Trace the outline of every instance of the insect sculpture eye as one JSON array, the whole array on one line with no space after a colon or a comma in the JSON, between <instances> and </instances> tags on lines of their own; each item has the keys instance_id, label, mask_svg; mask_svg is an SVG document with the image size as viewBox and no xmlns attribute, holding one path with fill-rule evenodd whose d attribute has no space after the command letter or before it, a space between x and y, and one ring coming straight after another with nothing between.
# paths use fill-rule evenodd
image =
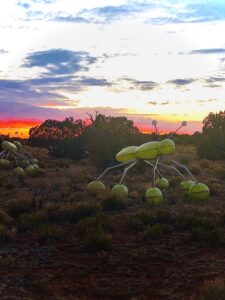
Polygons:
<instances>
[{"instance_id":1,"label":"insect sculpture eye","mask_svg":"<svg viewBox=\"0 0 225 300\"><path fill-rule=\"evenodd\" d=\"M182 126L187 126L187 121L182 121Z\"/></svg>"}]
</instances>

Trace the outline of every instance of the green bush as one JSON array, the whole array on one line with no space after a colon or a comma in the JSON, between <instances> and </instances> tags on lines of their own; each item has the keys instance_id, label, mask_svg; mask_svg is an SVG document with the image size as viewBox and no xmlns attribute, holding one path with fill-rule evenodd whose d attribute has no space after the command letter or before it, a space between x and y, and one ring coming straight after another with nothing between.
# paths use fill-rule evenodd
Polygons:
<instances>
[{"instance_id":1,"label":"green bush","mask_svg":"<svg viewBox=\"0 0 225 300\"><path fill-rule=\"evenodd\" d=\"M5 242L13 240L15 238L17 230L13 227L14 228L9 228L5 225L0 224L0 240L1 242Z\"/></svg>"},{"instance_id":2,"label":"green bush","mask_svg":"<svg viewBox=\"0 0 225 300\"><path fill-rule=\"evenodd\" d=\"M161 223L151 226L147 227L144 232L145 239L146 238L154 238L156 239L161 237L166 233L167 233L171 231L171 226L166 224L159 224Z\"/></svg>"},{"instance_id":3,"label":"green bush","mask_svg":"<svg viewBox=\"0 0 225 300\"><path fill-rule=\"evenodd\" d=\"M78 227L79 233L83 235L87 234L93 230L93 228L95 228L101 230L106 230L110 231L112 230L112 226L110 217L108 215L101 213L98 214L84 219L83 219L79 222Z\"/></svg>"},{"instance_id":4,"label":"green bush","mask_svg":"<svg viewBox=\"0 0 225 300\"><path fill-rule=\"evenodd\" d=\"M40 226L42 224L46 223L48 220L48 215L46 211L41 210L30 214L24 214L19 217L18 223L18 227L21 229L32 229L32 228Z\"/></svg>"},{"instance_id":5,"label":"green bush","mask_svg":"<svg viewBox=\"0 0 225 300\"><path fill-rule=\"evenodd\" d=\"M88 233L86 236L85 240L85 244L88 250L92 252L99 251L105 251L110 249L111 247L111 237L109 234L103 233L105 232L98 228L92 228Z\"/></svg>"},{"instance_id":6,"label":"green bush","mask_svg":"<svg viewBox=\"0 0 225 300\"><path fill-rule=\"evenodd\" d=\"M214 282L212 282L205 284L205 285L200 293L201 294L194 299L195 300L225 300L225 280L219 279Z\"/></svg>"},{"instance_id":7,"label":"green bush","mask_svg":"<svg viewBox=\"0 0 225 300\"><path fill-rule=\"evenodd\" d=\"M10 202L9 205L8 210L9 208L9 214L15 217L18 217L19 215L32 212L34 209L33 203L32 199L26 198L22 199L17 199Z\"/></svg>"},{"instance_id":8,"label":"green bush","mask_svg":"<svg viewBox=\"0 0 225 300\"><path fill-rule=\"evenodd\" d=\"M35 230L34 235L36 239L40 241L44 241L48 239L59 239L63 236L63 232L62 228L58 225L52 224L46 224L41 226Z\"/></svg>"},{"instance_id":9,"label":"green bush","mask_svg":"<svg viewBox=\"0 0 225 300\"><path fill-rule=\"evenodd\" d=\"M116 210L121 210L125 208L127 203L127 199L118 198L118 197L109 196L104 199L103 198L102 205L103 209L107 211Z\"/></svg>"}]
</instances>

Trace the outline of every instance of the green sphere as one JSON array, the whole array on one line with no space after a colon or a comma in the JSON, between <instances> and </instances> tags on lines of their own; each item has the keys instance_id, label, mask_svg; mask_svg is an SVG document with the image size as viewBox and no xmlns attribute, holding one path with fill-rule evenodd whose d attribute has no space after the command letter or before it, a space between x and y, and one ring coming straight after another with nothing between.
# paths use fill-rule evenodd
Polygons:
<instances>
[{"instance_id":1,"label":"green sphere","mask_svg":"<svg viewBox=\"0 0 225 300\"><path fill-rule=\"evenodd\" d=\"M15 145L12 143L8 141L3 141L1 145L3 150L5 150L11 152L17 152L17 148L16 145Z\"/></svg>"},{"instance_id":2,"label":"green sphere","mask_svg":"<svg viewBox=\"0 0 225 300\"><path fill-rule=\"evenodd\" d=\"M191 180L184 180L186 181L182 181L180 185L181 189L185 194L186 195L187 195L190 188L194 185L195 185L195 182Z\"/></svg>"},{"instance_id":3,"label":"green sphere","mask_svg":"<svg viewBox=\"0 0 225 300\"><path fill-rule=\"evenodd\" d=\"M24 170L20 167L16 167L13 171L13 175L14 175L19 178L23 178L25 175L25 174Z\"/></svg>"},{"instance_id":4,"label":"green sphere","mask_svg":"<svg viewBox=\"0 0 225 300\"><path fill-rule=\"evenodd\" d=\"M210 192L210 191L207 185L201 183L197 183L190 188L188 192L188 195L191 200L196 201L207 200L209 196Z\"/></svg>"},{"instance_id":5,"label":"green sphere","mask_svg":"<svg viewBox=\"0 0 225 300\"><path fill-rule=\"evenodd\" d=\"M89 183L87 187L87 191L90 195L95 196L96 196L102 193L106 189L104 184L100 181L93 181Z\"/></svg>"},{"instance_id":6,"label":"green sphere","mask_svg":"<svg viewBox=\"0 0 225 300\"><path fill-rule=\"evenodd\" d=\"M146 200L146 203L150 205L159 205L163 203L164 202L163 195L160 189L156 188L149 188L146 192L145 196Z\"/></svg>"},{"instance_id":7,"label":"green sphere","mask_svg":"<svg viewBox=\"0 0 225 300\"><path fill-rule=\"evenodd\" d=\"M18 141L13 141L13 144L19 149L23 148L22 147L22 144Z\"/></svg>"},{"instance_id":8,"label":"green sphere","mask_svg":"<svg viewBox=\"0 0 225 300\"><path fill-rule=\"evenodd\" d=\"M38 164L32 164L32 165L35 169L39 169L39 168Z\"/></svg>"},{"instance_id":9,"label":"green sphere","mask_svg":"<svg viewBox=\"0 0 225 300\"><path fill-rule=\"evenodd\" d=\"M156 186L157 187L161 189L165 189L169 187L169 181L165 178L161 177L163 178L159 178L157 179L155 184Z\"/></svg>"},{"instance_id":10,"label":"green sphere","mask_svg":"<svg viewBox=\"0 0 225 300\"><path fill-rule=\"evenodd\" d=\"M28 160L27 159L23 159L25 160L22 160L20 164L21 166L21 167L25 168L29 166L30 164Z\"/></svg>"},{"instance_id":11,"label":"green sphere","mask_svg":"<svg viewBox=\"0 0 225 300\"><path fill-rule=\"evenodd\" d=\"M128 195L128 190L126 186L122 184L119 184L115 185L112 189L112 196L113 196L120 199L127 199Z\"/></svg>"},{"instance_id":12,"label":"green sphere","mask_svg":"<svg viewBox=\"0 0 225 300\"><path fill-rule=\"evenodd\" d=\"M36 174L36 170L34 166L31 165L29 166L25 169L25 173L30 176L35 176Z\"/></svg>"},{"instance_id":13,"label":"green sphere","mask_svg":"<svg viewBox=\"0 0 225 300\"><path fill-rule=\"evenodd\" d=\"M0 166L4 167L8 167L10 165L10 161L6 159L0 159Z\"/></svg>"},{"instance_id":14,"label":"green sphere","mask_svg":"<svg viewBox=\"0 0 225 300\"><path fill-rule=\"evenodd\" d=\"M159 150L158 150L160 155L170 155L174 153L175 151L175 144L173 140L171 139L165 139L161 141L160 140L159 146Z\"/></svg>"},{"instance_id":15,"label":"green sphere","mask_svg":"<svg viewBox=\"0 0 225 300\"><path fill-rule=\"evenodd\" d=\"M38 159L31 159L30 162L32 164L38 164L39 163Z\"/></svg>"},{"instance_id":16,"label":"green sphere","mask_svg":"<svg viewBox=\"0 0 225 300\"><path fill-rule=\"evenodd\" d=\"M129 146L123 149L119 152L116 155L116 160L120 162L127 162L133 160L137 159L136 158L135 155L135 151L137 148L137 146Z\"/></svg>"},{"instance_id":17,"label":"green sphere","mask_svg":"<svg viewBox=\"0 0 225 300\"><path fill-rule=\"evenodd\" d=\"M159 142L157 141L151 141L153 142L148 142L143 144L136 148L135 153L136 158L143 159L145 159L149 160L157 158L157 157L159 154L158 150L159 148Z\"/></svg>"}]
</instances>

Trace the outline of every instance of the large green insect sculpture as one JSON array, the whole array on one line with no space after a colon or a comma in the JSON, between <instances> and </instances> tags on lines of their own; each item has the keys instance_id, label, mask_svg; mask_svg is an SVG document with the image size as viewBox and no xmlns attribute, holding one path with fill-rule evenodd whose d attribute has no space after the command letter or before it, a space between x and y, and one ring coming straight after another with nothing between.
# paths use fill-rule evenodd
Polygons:
<instances>
[{"instance_id":1,"label":"large green insect sculpture","mask_svg":"<svg viewBox=\"0 0 225 300\"><path fill-rule=\"evenodd\" d=\"M16 141L11 142L7 141L3 141L1 144L2 151L0 153L0 167L1 167L5 168L10 166L11 162L12 159L16 165L16 167L13 171L14 175L19 178L23 178L26 174L31 176L35 176L39 174L41 170L38 165L38 160L33 158L31 154L23 149L23 145L20 142Z\"/></svg>"},{"instance_id":2,"label":"large green insect sculpture","mask_svg":"<svg viewBox=\"0 0 225 300\"><path fill-rule=\"evenodd\" d=\"M208 186L202 183L198 183L196 178L186 166L181 164L173 159L169 159L169 163L167 163L163 162L163 158L172 154L175 152L175 142L170 138L175 134L183 127L187 125L187 121L183 121L176 131L167 138L160 141L151 141L138 146L128 146L116 154L116 159L120 164L107 168L96 180L89 183L86 190L92 195L96 195L104 190L105 190L105 185L99 180L109 171L116 168L125 167L119 184L116 184L112 189L112 195L119 198L127 198L128 194L128 189L123 183L125 176L129 170L133 167L141 160L152 168L152 185L146 192L145 197L148 204L158 205L164 202L162 190L169 187L169 181L162 176L160 169L168 169L172 170L182 177L183 180L180 185L181 188L188 197L192 200L206 200L208 197L210 192ZM158 132L157 121L153 119L152 124L157 134ZM187 177L181 173L181 169L185 170ZM166 161L168 162L168 156Z\"/></svg>"}]
</instances>

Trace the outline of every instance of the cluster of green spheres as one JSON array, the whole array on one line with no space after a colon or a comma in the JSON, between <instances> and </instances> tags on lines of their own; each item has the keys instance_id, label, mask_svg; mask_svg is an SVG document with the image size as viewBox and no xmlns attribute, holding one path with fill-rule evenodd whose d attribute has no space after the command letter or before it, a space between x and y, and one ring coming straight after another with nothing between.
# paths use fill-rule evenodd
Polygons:
<instances>
[{"instance_id":1,"label":"cluster of green spheres","mask_svg":"<svg viewBox=\"0 0 225 300\"><path fill-rule=\"evenodd\" d=\"M99 195L106 190L106 188L104 184L100 181L93 181L89 183L87 187L87 191L90 195L94 196L98 196ZM116 184L112 189L111 193L114 197L125 200L126 199L128 198L128 188L123 184Z\"/></svg>"},{"instance_id":2,"label":"cluster of green spheres","mask_svg":"<svg viewBox=\"0 0 225 300\"><path fill-rule=\"evenodd\" d=\"M186 196L190 199L194 201L196 201L207 200L210 194L210 190L208 186L205 184L201 183L197 183L191 180L186 180L188 181L184 181L180 184L181 188Z\"/></svg>"},{"instance_id":3,"label":"cluster of green spheres","mask_svg":"<svg viewBox=\"0 0 225 300\"><path fill-rule=\"evenodd\" d=\"M16 156L17 160L23 158L23 159L19 161L19 166L15 167L13 171L13 175L18 178L23 178L27 175L33 177L39 175L41 171L38 164L39 163L38 159L33 158L31 159L24 155L22 151L23 146L22 145L19 141L15 141L11 142L7 141L3 141L1 144L1 148L8 154L12 153L12 155ZM1 167L5 168L10 166L11 165L11 161L7 158L0 158L0 169Z\"/></svg>"},{"instance_id":4,"label":"cluster of green spheres","mask_svg":"<svg viewBox=\"0 0 225 300\"><path fill-rule=\"evenodd\" d=\"M188 198L193 201L198 201L207 200L209 196L210 192L208 186L202 183L197 183L191 180L186 180L180 183L180 188ZM165 201L162 190L169 188L169 182L167 178L161 177L156 180L155 185L156 186L148 188L145 194L145 199L147 204L153 206L157 206L163 204ZM87 189L88 193L93 196L97 196L107 189L104 184L100 181L93 181L88 184ZM114 197L122 199L128 199L128 188L123 184L116 184L112 189L111 193Z\"/></svg>"}]
</instances>

